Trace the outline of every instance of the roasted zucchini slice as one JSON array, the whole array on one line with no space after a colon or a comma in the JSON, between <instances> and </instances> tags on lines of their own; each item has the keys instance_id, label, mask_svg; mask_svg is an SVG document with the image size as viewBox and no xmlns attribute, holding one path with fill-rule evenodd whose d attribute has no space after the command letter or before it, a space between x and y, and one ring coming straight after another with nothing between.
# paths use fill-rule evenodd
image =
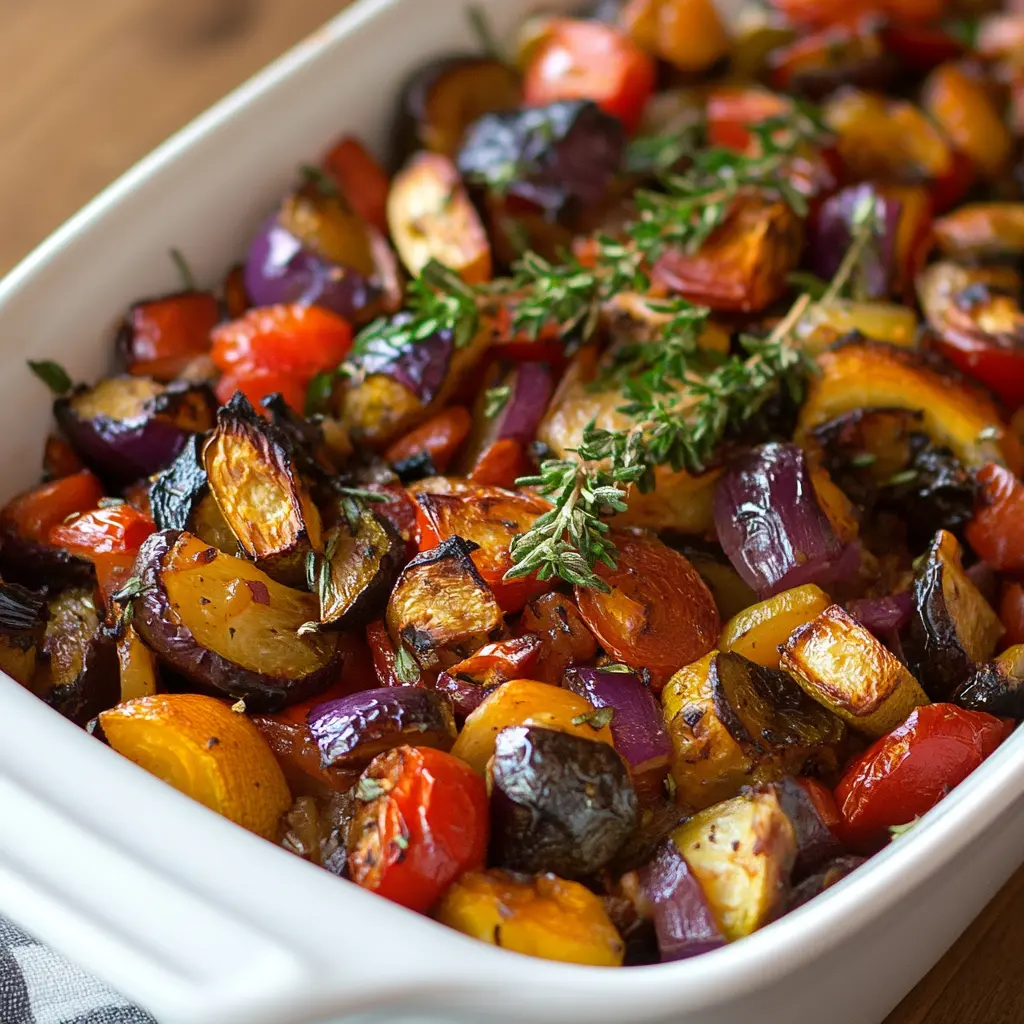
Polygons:
<instances>
[{"instance_id":1,"label":"roasted zucchini slice","mask_svg":"<svg viewBox=\"0 0 1024 1024\"><path fill-rule=\"evenodd\" d=\"M811 620L831 603L827 594L814 584L806 584L782 592L763 601L753 603L735 615L724 625L719 641L719 647L724 652L734 652L762 666L775 669L779 667L779 645L785 642L795 629Z\"/></svg>"},{"instance_id":2,"label":"roasted zucchini slice","mask_svg":"<svg viewBox=\"0 0 1024 1024\"><path fill-rule=\"evenodd\" d=\"M859 409L907 409L921 412L922 428L936 446L949 448L967 468L993 461L1019 472L1022 466L1022 445L1003 425L999 409L986 391L962 378L940 360L920 351L867 341L850 341L819 355L817 362L820 373L811 377L806 401L801 409L795 439L803 447L818 426Z\"/></svg>"},{"instance_id":3,"label":"roasted zucchini slice","mask_svg":"<svg viewBox=\"0 0 1024 1024\"><path fill-rule=\"evenodd\" d=\"M550 873L529 877L498 869L467 872L449 888L435 914L440 922L482 941L520 953L557 961L610 967L621 966L625 944L610 919L600 898L579 883L562 879Z\"/></svg>"},{"instance_id":4,"label":"roasted zucchini slice","mask_svg":"<svg viewBox=\"0 0 1024 1024\"><path fill-rule=\"evenodd\" d=\"M837 748L846 733L843 721L808 697L785 673L753 663L737 653L714 652L679 671L663 690L662 704L675 755L672 771L679 802L699 809L736 795L745 784L775 781L787 775L797 775L811 767L827 771L837 767Z\"/></svg>"},{"instance_id":5,"label":"roasted zucchini slice","mask_svg":"<svg viewBox=\"0 0 1024 1024\"><path fill-rule=\"evenodd\" d=\"M672 838L701 885L719 929L729 942L750 934L775 918L784 908L797 848L795 831L781 804L778 793L770 786L744 794L702 811L677 829Z\"/></svg>"},{"instance_id":6,"label":"roasted zucchini slice","mask_svg":"<svg viewBox=\"0 0 1024 1024\"><path fill-rule=\"evenodd\" d=\"M913 591L914 610L902 641L908 667L922 683L929 696L936 701L947 701L957 689L969 679L977 666L989 660L1005 630L997 615L962 567L960 545L951 533L942 529L935 537L916 574Z\"/></svg>"},{"instance_id":7,"label":"roasted zucchini slice","mask_svg":"<svg viewBox=\"0 0 1024 1024\"><path fill-rule=\"evenodd\" d=\"M238 391L230 401L217 412L217 425L203 447L203 462L212 495L245 556L258 563L273 579L296 586L305 578L305 561L309 551L322 552L322 520L299 469L297 455L286 437L253 410L250 402Z\"/></svg>"},{"instance_id":8,"label":"roasted zucchini slice","mask_svg":"<svg viewBox=\"0 0 1024 1024\"><path fill-rule=\"evenodd\" d=\"M404 646L413 653L422 668L426 670L446 668L466 658L490 640L497 639L503 628L503 616L493 594L481 577L471 558L472 549L462 538L452 537L433 549L422 553L408 563L398 580L388 604L386 618L389 633L396 646Z\"/></svg>"},{"instance_id":9,"label":"roasted zucchini slice","mask_svg":"<svg viewBox=\"0 0 1024 1024\"><path fill-rule=\"evenodd\" d=\"M832 605L807 624L797 629L782 647L780 663L810 696L842 718L853 728L872 737L879 737L899 725L915 707L930 703L928 698L916 679L893 653L838 605Z\"/></svg>"},{"instance_id":10,"label":"roasted zucchini slice","mask_svg":"<svg viewBox=\"0 0 1024 1024\"><path fill-rule=\"evenodd\" d=\"M151 535L141 548L136 564L139 596L132 602L132 621L145 643L170 667L207 693L244 699L249 710L270 711L313 696L325 689L340 671L337 633L298 632L303 624L317 619L318 608L315 596L280 585L247 560L226 555L189 534L165 531Z\"/></svg>"},{"instance_id":11,"label":"roasted zucchini slice","mask_svg":"<svg viewBox=\"0 0 1024 1024\"><path fill-rule=\"evenodd\" d=\"M499 732L488 773L491 802L491 861L498 866L529 872L551 871L563 877L577 879L592 875L609 863L638 824L638 799L623 759L606 743L557 730L528 726L512 726Z\"/></svg>"},{"instance_id":12,"label":"roasted zucchini slice","mask_svg":"<svg viewBox=\"0 0 1024 1024\"><path fill-rule=\"evenodd\" d=\"M104 628L101 611L96 606L92 588L72 588L62 592L48 603L48 616L31 689L52 707L81 726L101 712L114 706L120 699L118 664L113 635Z\"/></svg>"},{"instance_id":13,"label":"roasted zucchini slice","mask_svg":"<svg viewBox=\"0 0 1024 1024\"><path fill-rule=\"evenodd\" d=\"M386 602L405 561L405 544L389 521L365 509L360 515L354 531L346 521L332 528L326 535L324 560L318 572L317 589L320 602L320 622L322 626L362 626L375 617Z\"/></svg>"}]
</instances>

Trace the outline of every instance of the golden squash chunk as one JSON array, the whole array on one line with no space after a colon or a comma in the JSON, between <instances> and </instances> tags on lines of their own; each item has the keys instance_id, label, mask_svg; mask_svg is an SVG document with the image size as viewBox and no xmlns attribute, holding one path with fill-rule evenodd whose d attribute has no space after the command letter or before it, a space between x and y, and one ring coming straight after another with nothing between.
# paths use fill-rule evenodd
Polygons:
<instances>
[{"instance_id":1,"label":"golden squash chunk","mask_svg":"<svg viewBox=\"0 0 1024 1024\"><path fill-rule=\"evenodd\" d=\"M720 650L739 654L759 665L771 668L779 668L779 645L785 642L796 628L808 622L828 607L832 600L815 584L807 584L783 592L752 605L740 612L724 625L719 642Z\"/></svg>"},{"instance_id":2,"label":"golden squash chunk","mask_svg":"<svg viewBox=\"0 0 1024 1024\"><path fill-rule=\"evenodd\" d=\"M248 558L259 563L270 576L286 584L297 585L303 581L306 556L311 550L322 552L322 528L320 515L300 474L295 456L286 440L265 420L256 414L248 400L239 392L219 411L216 427L204 446L203 459L211 492L226 522Z\"/></svg>"},{"instance_id":3,"label":"golden squash chunk","mask_svg":"<svg viewBox=\"0 0 1024 1024\"><path fill-rule=\"evenodd\" d=\"M621 966L624 953L624 942L606 913L602 900L582 885L547 873L532 878L497 869L468 872L449 888L436 912L440 922L482 941L521 953L552 960L598 966Z\"/></svg>"},{"instance_id":4,"label":"golden squash chunk","mask_svg":"<svg viewBox=\"0 0 1024 1024\"><path fill-rule=\"evenodd\" d=\"M859 302L842 298L827 302L819 302L810 307L797 326L797 334L806 350L812 354L818 354L855 330L867 338L903 347L912 347L916 338L918 319L914 311L906 306L885 302Z\"/></svg>"},{"instance_id":5,"label":"golden squash chunk","mask_svg":"<svg viewBox=\"0 0 1024 1024\"><path fill-rule=\"evenodd\" d=\"M536 680L516 679L503 684L485 698L467 718L451 752L482 775L494 752L496 736L504 729L513 726L535 726L569 733L614 745L610 729L606 723L597 728L587 719L594 710L587 700L569 690Z\"/></svg>"},{"instance_id":6,"label":"golden squash chunk","mask_svg":"<svg viewBox=\"0 0 1024 1024\"><path fill-rule=\"evenodd\" d=\"M993 461L1020 472L1023 452L1017 439L1003 427L1000 411L987 392L963 379L944 373L940 366L918 351L868 341L847 343L818 356L819 373L811 377L807 397L800 413L795 439L802 447L818 426L857 409L880 408L920 410L923 430L937 445L949 447L967 468Z\"/></svg>"},{"instance_id":7,"label":"golden squash chunk","mask_svg":"<svg viewBox=\"0 0 1024 1024\"><path fill-rule=\"evenodd\" d=\"M831 605L810 622L796 630L782 648L780 663L782 668L790 673L809 695L843 719L853 728L872 737L880 737L900 724L915 707L930 703L919 683L894 654L838 605Z\"/></svg>"},{"instance_id":8,"label":"golden squash chunk","mask_svg":"<svg viewBox=\"0 0 1024 1024\"><path fill-rule=\"evenodd\" d=\"M941 529L936 535L916 574L913 591L914 611L906 633L904 648L909 667L917 674L934 700L947 701L972 674L977 666L989 660L1005 630L998 616L962 567L960 544L950 532Z\"/></svg>"},{"instance_id":9,"label":"golden squash chunk","mask_svg":"<svg viewBox=\"0 0 1024 1024\"><path fill-rule=\"evenodd\" d=\"M425 670L442 669L463 660L502 632L503 616L496 599L471 560L469 547L462 538L453 537L438 546L417 556L402 571L387 606L386 621L391 638L396 646L405 645Z\"/></svg>"},{"instance_id":10,"label":"golden squash chunk","mask_svg":"<svg viewBox=\"0 0 1024 1024\"><path fill-rule=\"evenodd\" d=\"M675 752L672 769L679 803L700 809L735 795L744 785L777 780L788 774L798 775L810 765L828 770L836 766L836 746L846 733L842 721L813 701L784 673L755 664L736 653L713 652L676 673L662 693L663 712Z\"/></svg>"},{"instance_id":11,"label":"golden squash chunk","mask_svg":"<svg viewBox=\"0 0 1024 1024\"><path fill-rule=\"evenodd\" d=\"M782 911L796 854L796 835L773 787L752 791L702 811L677 829L671 836L701 886L715 920L726 939L732 941L748 935L769 922Z\"/></svg>"}]
</instances>

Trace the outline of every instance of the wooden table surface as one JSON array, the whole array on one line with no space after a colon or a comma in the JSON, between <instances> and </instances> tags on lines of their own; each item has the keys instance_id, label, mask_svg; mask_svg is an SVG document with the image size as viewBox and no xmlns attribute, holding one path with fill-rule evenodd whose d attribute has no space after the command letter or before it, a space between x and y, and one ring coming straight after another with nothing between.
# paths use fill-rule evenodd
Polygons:
<instances>
[{"instance_id":1,"label":"wooden table surface","mask_svg":"<svg viewBox=\"0 0 1024 1024\"><path fill-rule=\"evenodd\" d=\"M341 0L0 0L0 197L0 274L8 269L89 198L180 126L336 12ZM928 976L910 993L884 1024L1024 1024L1024 990L1020 957L1024 941L1024 872L1023 868Z\"/></svg>"}]
</instances>

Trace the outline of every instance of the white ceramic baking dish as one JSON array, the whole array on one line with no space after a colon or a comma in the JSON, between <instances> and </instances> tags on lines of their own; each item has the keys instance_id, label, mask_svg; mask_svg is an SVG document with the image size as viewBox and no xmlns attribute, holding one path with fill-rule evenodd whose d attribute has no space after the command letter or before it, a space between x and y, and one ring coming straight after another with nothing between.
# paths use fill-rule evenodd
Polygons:
<instances>
[{"instance_id":1,"label":"white ceramic baking dish","mask_svg":"<svg viewBox=\"0 0 1024 1024\"><path fill-rule=\"evenodd\" d=\"M740 943L685 963L614 971L561 965L503 953L389 904L248 834L157 781L75 728L7 678L0 676L0 911L153 1011L161 1022L276 1024L332 1020L675 1022L682 1024L875 1024L937 959L1021 861L1024 844L1024 737L1019 733L909 834L824 897ZM168 247L182 248L200 277L214 281L291 180L298 161L315 156L342 129L381 144L390 122L397 83L418 61L470 42L462 0L363 0L148 157L50 238L0 285L0 498L34 482L49 416L47 399L25 368L25 357L58 358L75 377L94 378L109 362L112 324L131 299L175 287ZM491 0L483 4L499 30L521 17L529 0Z\"/></svg>"}]
</instances>

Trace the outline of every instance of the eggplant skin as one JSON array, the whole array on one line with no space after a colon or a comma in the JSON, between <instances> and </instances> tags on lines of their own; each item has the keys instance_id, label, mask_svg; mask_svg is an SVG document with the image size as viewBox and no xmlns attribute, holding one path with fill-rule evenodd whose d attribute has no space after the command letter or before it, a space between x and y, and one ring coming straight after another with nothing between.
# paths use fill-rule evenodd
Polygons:
<instances>
[{"instance_id":1,"label":"eggplant skin","mask_svg":"<svg viewBox=\"0 0 1024 1024\"><path fill-rule=\"evenodd\" d=\"M496 739L494 756L490 766L491 800L491 861L498 866L531 873L549 871L566 878L578 879L593 875L612 861L639 823L638 799L622 759L608 744L554 730L528 726L514 726L501 730Z\"/></svg>"},{"instance_id":2,"label":"eggplant skin","mask_svg":"<svg viewBox=\"0 0 1024 1024\"><path fill-rule=\"evenodd\" d=\"M190 516L208 491L208 482L202 459L203 436L195 435L188 440L172 463L156 476L149 490L151 514L158 530L172 529L181 530L188 529Z\"/></svg>"},{"instance_id":3,"label":"eggplant skin","mask_svg":"<svg viewBox=\"0 0 1024 1024\"><path fill-rule=\"evenodd\" d=\"M30 686L44 701L65 717L82 726L98 714L116 705L120 699L119 668L114 637L105 628L93 598L93 589L89 587L67 589L49 602L49 616L40 650L42 657Z\"/></svg>"},{"instance_id":4,"label":"eggplant skin","mask_svg":"<svg viewBox=\"0 0 1024 1024\"><path fill-rule=\"evenodd\" d=\"M341 661L335 634L296 635L295 630L300 623L294 613L282 621L273 610L274 598L282 594L296 602L307 601L311 605L309 619L315 618L315 599L275 584L247 562L229 557L182 531L161 531L150 536L142 545L133 570L142 591L132 604L132 621L143 640L165 664L182 675L205 693L244 699L248 710L270 712L317 695L337 679ZM212 618L218 616L223 625L217 640L224 652L202 645L182 618L202 615L202 609L180 607L167 592L167 573L202 565L207 573L198 580ZM227 605L246 589L253 594L252 606L232 616ZM277 671L257 669L256 644L263 652L274 651ZM294 651L301 657L302 667L292 674L280 670ZM228 656L234 642L239 646L248 666ZM257 593L270 599L266 605L256 599Z\"/></svg>"},{"instance_id":5,"label":"eggplant skin","mask_svg":"<svg viewBox=\"0 0 1024 1024\"><path fill-rule=\"evenodd\" d=\"M975 666L989 660L1004 630L996 614L961 566L959 544L948 531L940 531L933 540L926 557L916 575L913 590L913 613L901 639L908 667L921 682L931 700L946 701L974 674Z\"/></svg>"},{"instance_id":6,"label":"eggplant skin","mask_svg":"<svg viewBox=\"0 0 1024 1024\"><path fill-rule=\"evenodd\" d=\"M1017 645L1004 652L994 661L979 667L954 695L954 702L968 710L982 711L996 716L1013 718L1019 721L1024 719L1024 645Z\"/></svg>"},{"instance_id":7,"label":"eggplant skin","mask_svg":"<svg viewBox=\"0 0 1024 1024\"><path fill-rule=\"evenodd\" d=\"M408 647L424 670L445 668L466 658L490 640L498 639L505 621L493 593L481 577L470 556L475 547L459 537L451 537L435 548L422 553L410 561L402 572L389 600L386 615L387 626L393 642Z\"/></svg>"},{"instance_id":8,"label":"eggplant skin","mask_svg":"<svg viewBox=\"0 0 1024 1024\"><path fill-rule=\"evenodd\" d=\"M245 556L258 563L271 577L289 585L299 585L304 579L307 553L322 550L322 520L299 468L299 463L288 436L258 415L243 394L237 394L217 412L217 425L203 446L202 458L211 492Z\"/></svg>"},{"instance_id":9,"label":"eggplant skin","mask_svg":"<svg viewBox=\"0 0 1024 1024\"><path fill-rule=\"evenodd\" d=\"M106 378L92 388L84 388L54 403L54 417L82 460L107 483L125 485L158 472L170 463L183 447L191 434L205 431L213 425L216 401L207 385L182 382L166 386L142 377L123 376Z\"/></svg>"}]
</instances>

